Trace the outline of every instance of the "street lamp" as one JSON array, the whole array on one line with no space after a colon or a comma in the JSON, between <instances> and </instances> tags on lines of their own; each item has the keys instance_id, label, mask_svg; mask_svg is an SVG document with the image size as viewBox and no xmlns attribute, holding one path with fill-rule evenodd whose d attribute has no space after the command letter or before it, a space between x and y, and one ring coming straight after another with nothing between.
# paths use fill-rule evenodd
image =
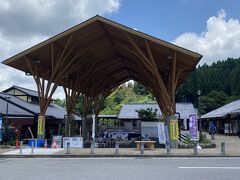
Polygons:
<instances>
[{"instance_id":1,"label":"street lamp","mask_svg":"<svg viewBox=\"0 0 240 180\"><path fill-rule=\"evenodd\" d=\"M5 122L5 127L4 125L5 129L5 139L4 137L5 141L6 144L8 137L8 104L11 97L10 96L6 96L5 99L7 103L6 105L6 109Z\"/></svg>"},{"instance_id":2,"label":"street lamp","mask_svg":"<svg viewBox=\"0 0 240 180\"><path fill-rule=\"evenodd\" d=\"M202 136L202 124L201 119L200 106L200 100L201 90L199 90L197 91L198 99L198 109L199 123L199 136L200 136L199 140L201 140Z\"/></svg>"}]
</instances>

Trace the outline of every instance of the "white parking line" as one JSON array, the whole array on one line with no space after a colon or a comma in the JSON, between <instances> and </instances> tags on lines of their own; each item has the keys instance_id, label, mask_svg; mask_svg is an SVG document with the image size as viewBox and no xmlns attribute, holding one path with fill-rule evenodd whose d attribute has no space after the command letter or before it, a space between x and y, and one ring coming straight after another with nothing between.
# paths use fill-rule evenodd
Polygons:
<instances>
[{"instance_id":1,"label":"white parking line","mask_svg":"<svg viewBox=\"0 0 240 180\"><path fill-rule=\"evenodd\" d=\"M17 159L34 160L38 159L37 160L39 159L44 160L46 159L47 160L112 160L110 159L119 160L125 160L136 159L132 157L89 157L77 158L73 157L75 158L14 158Z\"/></svg>"},{"instance_id":2,"label":"white parking line","mask_svg":"<svg viewBox=\"0 0 240 180\"><path fill-rule=\"evenodd\" d=\"M112 159L117 160L123 160L121 159L125 160L134 159L136 158L128 157L96 157L90 158L92 157L88 157L84 158L66 158L68 159L72 159L70 160L75 159L79 159L94 160L108 160ZM64 158L58 158L61 159L66 159Z\"/></svg>"},{"instance_id":3,"label":"white parking line","mask_svg":"<svg viewBox=\"0 0 240 180\"><path fill-rule=\"evenodd\" d=\"M212 167L177 167L180 169L231 169L229 170L233 169L231 170L236 170L240 169L240 167L214 167L210 166Z\"/></svg>"},{"instance_id":4,"label":"white parking line","mask_svg":"<svg viewBox=\"0 0 240 180\"><path fill-rule=\"evenodd\" d=\"M177 159L184 160L188 159L186 160L193 159L198 159L202 160L201 159L203 160L208 159L206 160L213 159L221 160L228 159L232 159L237 160L235 159L240 159L240 157L154 157L151 159L157 159L155 160L164 159L171 159L169 160L173 159Z\"/></svg>"}]
</instances>

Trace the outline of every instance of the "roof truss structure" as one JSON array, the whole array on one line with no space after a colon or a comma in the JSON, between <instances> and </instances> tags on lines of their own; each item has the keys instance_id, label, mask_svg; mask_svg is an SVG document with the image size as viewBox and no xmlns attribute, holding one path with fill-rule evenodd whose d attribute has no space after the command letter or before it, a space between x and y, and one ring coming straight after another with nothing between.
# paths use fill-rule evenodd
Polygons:
<instances>
[{"instance_id":1,"label":"roof truss structure","mask_svg":"<svg viewBox=\"0 0 240 180\"><path fill-rule=\"evenodd\" d=\"M127 27L107 19L100 16L96 16L88 20L43 42L4 61L3 63L32 75L34 78L38 87L40 101L42 102L41 114L45 114L49 101L57 86L61 86L86 95L93 98L93 99L102 94L106 94L121 84L131 79L140 82L153 93L162 111L165 116L175 114L175 91L184 81L200 60L202 56L199 54L164 41Z\"/></svg>"}]
</instances>

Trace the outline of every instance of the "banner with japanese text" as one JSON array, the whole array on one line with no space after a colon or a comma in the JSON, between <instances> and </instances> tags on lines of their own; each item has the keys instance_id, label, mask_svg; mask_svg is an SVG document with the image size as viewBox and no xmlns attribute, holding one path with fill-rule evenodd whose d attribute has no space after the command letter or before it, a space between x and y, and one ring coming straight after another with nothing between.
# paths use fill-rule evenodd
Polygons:
<instances>
[{"instance_id":1,"label":"banner with japanese text","mask_svg":"<svg viewBox=\"0 0 240 180\"><path fill-rule=\"evenodd\" d=\"M166 144L166 136L165 127L165 123L163 122L159 122L158 125L158 132L159 144Z\"/></svg>"},{"instance_id":2,"label":"banner with japanese text","mask_svg":"<svg viewBox=\"0 0 240 180\"><path fill-rule=\"evenodd\" d=\"M179 134L178 124L178 120L172 119L174 120L170 120L170 139L173 140L178 140Z\"/></svg>"},{"instance_id":3,"label":"banner with japanese text","mask_svg":"<svg viewBox=\"0 0 240 180\"><path fill-rule=\"evenodd\" d=\"M190 140L195 141L199 140L198 139L198 125L197 114L190 114L189 117L189 126L190 136Z\"/></svg>"},{"instance_id":4,"label":"banner with japanese text","mask_svg":"<svg viewBox=\"0 0 240 180\"><path fill-rule=\"evenodd\" d=\"M45 116L43 116L39 115L38 118L38 135L44 135L45 131Z\"/></svg>"}]
</instances>

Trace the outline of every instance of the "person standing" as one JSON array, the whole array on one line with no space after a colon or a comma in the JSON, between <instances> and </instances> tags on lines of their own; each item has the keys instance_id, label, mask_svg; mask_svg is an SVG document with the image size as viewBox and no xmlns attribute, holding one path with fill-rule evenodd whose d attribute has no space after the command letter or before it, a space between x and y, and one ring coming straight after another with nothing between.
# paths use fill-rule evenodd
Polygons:
<instances>
[{"instance_id":1,"label":"person standing","mask_svg":"<svg viewBox=\"0 0 240 180\"><path fill-rule=\"evenodd\" d=\"M209 126L209 131L211 136L211 140L214 140L215 139L214 136L216 132L216 127L212 121Z\"/></svg>"}]
</instances>

